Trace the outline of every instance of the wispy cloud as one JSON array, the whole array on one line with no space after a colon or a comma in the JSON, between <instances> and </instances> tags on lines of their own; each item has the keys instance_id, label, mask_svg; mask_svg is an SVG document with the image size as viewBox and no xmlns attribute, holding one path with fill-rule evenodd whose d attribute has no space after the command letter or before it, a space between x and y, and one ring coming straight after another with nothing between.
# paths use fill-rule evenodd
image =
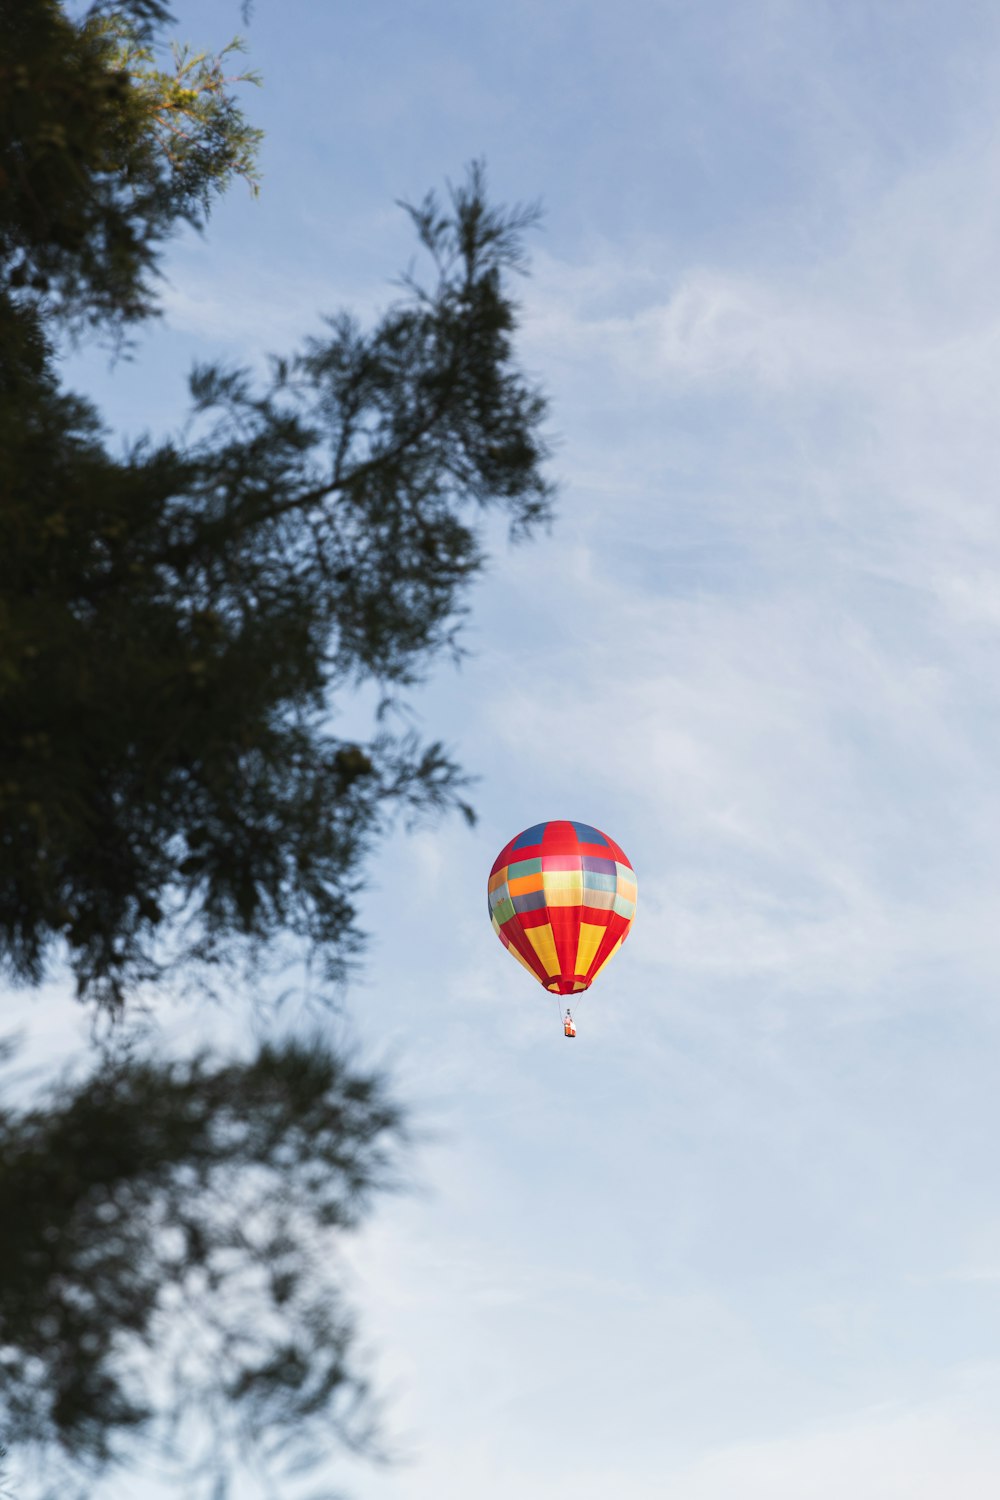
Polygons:
<instances>
[{"instance_id":1,"label":"wispy cloud","mask_svg":"<svg viewBox=\"0 0 1000 1500\"><path fill-rule=\"evenodd\" d=\"M708 973L766 973L796 987L914 985L946 966L959 987L985 984L998 970L1000 804L994 774L1000 695L994 665L1000 610L1000 423L1000 283L994 263L1000 220L992 182L1000 155L993 134L963 140L870 201L847 242L774 275L675 265L655 274L648 244L640 261L568 266L543 258L527 325L536 355L567 377L575 442L566 457L568 542L519 564L521 589L538 591L537 626L550 641L543 655L527 644L521 670L497 662L489 728L520 768L521 748L559 743L559 777L582 785L624 788L643 816L636 859L658 872L648 887L661 920L644 907L645 937L675 964Z\"/></svg>"}]
</instances>

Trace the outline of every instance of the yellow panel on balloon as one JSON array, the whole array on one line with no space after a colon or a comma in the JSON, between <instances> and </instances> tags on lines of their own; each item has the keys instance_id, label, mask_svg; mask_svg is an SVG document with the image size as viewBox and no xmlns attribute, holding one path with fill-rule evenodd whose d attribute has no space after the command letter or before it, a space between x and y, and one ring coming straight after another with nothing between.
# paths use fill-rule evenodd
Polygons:
<instances>
[{"instance_id":1,"label":"yellow panel on balloon","mask_svg":"<svg viewBox=\"0 0 1000 1500\"><path fill-rule=\"evenodd\" d=\"M550 890L547 885L544 893L546 906L550 908L563 907L581 907L584 903L584 893L582 888Z\"/></svg>"},{"instance_id":2,"label":"yellow panel on balloon","mask_svg":"<svg viewBox=\"0 0 1000 1500\"><path fill-rule=\"evenodd\" d=\"M599 946L607 930L604 925L585 922L581 922L578 944L575 972L582 975L586 974L597 952Z\"/></svg>"},{"instance_id":3,"label":"yellow panel on balloon","mask_svg":"<svg viewBox=\"0 0 1000 1500\"><path fill-rule=\"evenodd\" d=\"M551 924L546 924L526 929L526 934L547 973L551 977L559 974L559 964Z\"/></svg>"}]
</instances>

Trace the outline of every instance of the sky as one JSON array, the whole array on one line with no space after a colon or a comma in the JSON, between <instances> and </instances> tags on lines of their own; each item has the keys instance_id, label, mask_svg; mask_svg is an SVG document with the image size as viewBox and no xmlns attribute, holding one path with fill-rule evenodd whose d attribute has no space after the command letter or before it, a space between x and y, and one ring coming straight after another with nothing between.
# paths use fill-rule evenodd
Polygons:
<instances>
[{"instance_id":1,"label":"sky","mask_svg":"<svg viewBox=\"0 0 1000 1500\"><path fill-rule=\"evenodd\" d=\"M496 527L489 571L474 589L461 669L441 662L412 699L418 723L477 775L475 830L454 819L390 839L371 862L363 915L371 946L346 1008L366 1056L387 1063L420 1131L410 1192L385 1202L343 1254L398 1463L379 1469L335 1455L329 1475L358 1500L823 1500L995 1500L1000 1476L1000 1089L1000 502L1000 11L990 4L803 0L510 0L505 6L422 0L327 6L258 0L245 36L265 87L246 102L266 134L260 199L234 188L202 237L182 237L167 255L163 326L143 337L131 367L80 353L66 367L124 434L179 421L185 372L196 359L257 363L317 330L322 313L386 306L413 245L398 199L416 199L484 156L495 197L544 202L522 298L522 360L549 392L559 513L550 533L513 548ZM593 822L625 848L638 874L639 904L631 939L578 1008L578 1039L564 1041L552 1003L500 947L486 917L485 882L496 853L519 830L553 816ZM85 1028L58 981L22 1012L38 1056L77 1046ZM176 4L179 35L214 47L242 28L236 0ZM108 1483L98 1500L161 1500L152 1474Z\"/></svg>"}]
</instances>

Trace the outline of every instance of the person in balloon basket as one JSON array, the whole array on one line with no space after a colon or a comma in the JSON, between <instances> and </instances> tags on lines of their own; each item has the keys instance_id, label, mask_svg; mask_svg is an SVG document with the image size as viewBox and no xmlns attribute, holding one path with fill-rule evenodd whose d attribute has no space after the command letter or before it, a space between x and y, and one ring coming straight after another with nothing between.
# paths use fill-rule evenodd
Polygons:
<instances>
[{"instance_id":1,"label":"person in balloon basket","mask_svg":"<svg viewBox=\"0 0 1000 1500\"><path fill-rule=\"evenodd\" d=\"M564 1036L571 1038L576 1036L576 1028L569 1009L567 1008L563 1024L564 1026Z\"/></svg>"}]
</instances>

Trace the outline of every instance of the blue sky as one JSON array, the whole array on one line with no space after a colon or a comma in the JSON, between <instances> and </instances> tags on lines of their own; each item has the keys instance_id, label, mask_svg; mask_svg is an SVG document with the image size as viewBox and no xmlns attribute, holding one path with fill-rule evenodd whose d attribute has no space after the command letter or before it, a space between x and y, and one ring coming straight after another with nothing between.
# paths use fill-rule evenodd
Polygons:
<instances>
[{"instance_id":1,"label":"blue sky","mask_svg":"<svg viewBox=\"0 0 1000 1500\"><path fill-rule=\"evenodd\" d=\"M435 0L336 7L258 0L247 40L266 87L247 104L266 132L261 199L233 190L202 238L180 240L168 256L164 327L143 340L133 369L69 361L123 431L175 422L193 359L258 360L316 329L321 312L384 305L412 244L394 199L418 196L484 154L497 198L543 199L547 215L523 292L522 354L550 393L561 501L552 534L511 550L498 528L490 573L476 587L462 670L441 664L413 704L479 778L476 831L452 822L391 840L373 862L365 915L372 947L347 1009L369 1056L388 1059L427 1136L414 1161L419 1190L383 1206L345 1257L388 1421L406 1463L380 1471L339 1459L330 1470L358 1500L736 1500L994 1500L1000 1475L1000 1200L997 1183L1000 932L1000 504L1000 12L988 5L618 0L472 6ZM515 832L545 817L583 818L613 834L638 870L639 907L631 940L580 1007L577 1042L563 1042L551 1003L501 949L485 915L485 880L496 853ZM178 5L180 35L219 45L241 26L236 4ZM40 1052L82 1029L58 984L33 1011ZM107 1487L112 1500L159 1500L152 1477Z\"/></svg>"}]
</instances>

